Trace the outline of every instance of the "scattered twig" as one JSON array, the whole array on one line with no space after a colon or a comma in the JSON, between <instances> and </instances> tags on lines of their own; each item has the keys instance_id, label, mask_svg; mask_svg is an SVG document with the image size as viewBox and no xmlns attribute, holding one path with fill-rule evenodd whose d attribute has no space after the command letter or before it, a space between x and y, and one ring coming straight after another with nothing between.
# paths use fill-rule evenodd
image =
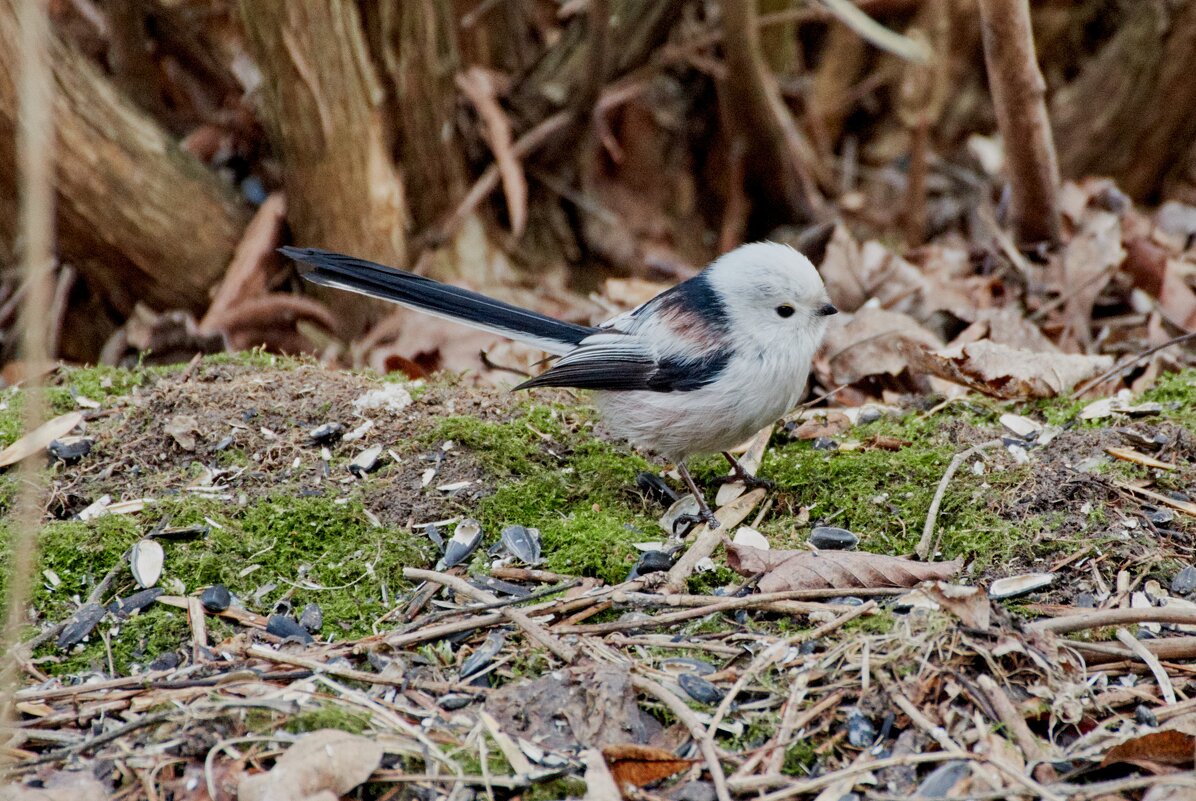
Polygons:
<instances>
[{"instance_id":1,"label":"scattered twig","mask_svg":"<svg viewBox=\"0 0 1196 801\"><path fill-rule=\"evenodd\" d=\"M1107 380L1164 349L1196 340L1196 332L1189 332L1147 349L1123 361L1104 373L1082 384L1070 393L1071 397L1077 398L1082 397L1092 389L1102 384Z\"/></svg>"},{"instance_id":2,"label":"scattered twig","mask_svg":"<svg viewBox=\"0 0 1196 801\"><path fill-rule=\"evenodd\" d=\"M698 562L712 554L723 539L726 531L739 524L766 495L764 489L756 489L737 498L730 503L716 510L715 515L719 522L719 528L713 529L704 524L696 529L693 542L687 550L668 572L665 587L666 592L681 592L696 568Z\"/></svg>"},{"instance_id":3,"label":"scattered twig","mask_svg":"<svg viewBox=\"0 0 1196 801\"><path fill-rule=\"evenodd\" d=\"M1153 654L1137 639L1127 629L1119 628L1116 633L1117 639L1135 654L1150 670L1159 686L1160 691L1168 704L1175 704L1177 700L1174 688L1169 676L1157 657Z\"/></svg>"},{"instance_id":4,"label":"scattered twig","mask_svg":"<svg viewBox=\"0 0 1196 801\"><path fill-rule=\"evenodd\" d=\"M730 801L730 792L726 778L714 747L712 734L717 724L713 722L708 731L683 700L659 684L645 677L633 674L632 683L637 690L653 697L665 704L669 709L688 730L691 736L698 745L704 758L719 801Z\"/></svg>"},{"instance_id":5,"label":"scattered twig","mask_svg":"<svg viewBox=\"0 0 1196 801\"><path fill-rule=\"evenodd\" d=\"M1196 625L1196 609L1163 607L1111 609L1094 609L1084 613L1071 616L1035 621L1027 627L1037 631L1063 633L1102 627L1151 622L1163 624Z\"/></svg>"},{"instance_id":6,"label":"scattered twig","mask_svg":"<svg viewBox=\"0 0 1196 801\"><path fill-rule=\"evenodd\" d=\"M915 550L920 559L927 559L933 550L933 535L940 507L951 479L955 473L965 461L985 450L1002 445L1001 440L995 439L971 447L953 457L940 481L929 507L921 538Z\"/></svg>"},{"instance_id":7,"label":"scattered twig","mask_svg":"<svg viewBox=\"0 0 1196 801\"><path fill-rule=\"evenodd\" d=\"M545 647L565 663L572 663L577 657L576 649L562 642L538 623L534 622L524 611L511 607L504 607L498 614L519 626L534 641ZM433 582L450 588L456 592L484 603L494 603L499 600L490 593L477 589L464 580L457 577L434 571L411 568L404 568L404 576L412 580Z\"/></svg>"}]
</instances>

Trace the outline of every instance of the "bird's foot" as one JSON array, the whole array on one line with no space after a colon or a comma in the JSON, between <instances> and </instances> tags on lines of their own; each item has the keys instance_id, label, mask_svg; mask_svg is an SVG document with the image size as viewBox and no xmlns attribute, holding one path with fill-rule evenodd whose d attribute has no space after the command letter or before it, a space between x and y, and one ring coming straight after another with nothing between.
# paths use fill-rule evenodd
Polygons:
<instances>
[{"instance_id":1,"label":"bird's foot","mask_svg":"<svg viewBox=\"0 0 1196 801\"><path fill-rule=\"evenodd\" d=\"M681 514L673 522L673 536L682 537L687 536L694 526L704 524L711 529L716 529L720 527L720 523L714 513L703 503L703 509L696 514Z\"/></svg>"},{"instance_id":2,"label":"bird's foot","mask_svg":"<svg viewBox=\"0 0 1196 801\"><path fill-rule=\"evenodd\" d=\"M746 470L737 459L728 452L724 452L724 456L732 466L732 474L718 479L714 482L719 485L727 483L739 482L749 489L763 488L769 490L775 489L776 484L770 480L759 477Z\"/></svg>"}]
</instances>

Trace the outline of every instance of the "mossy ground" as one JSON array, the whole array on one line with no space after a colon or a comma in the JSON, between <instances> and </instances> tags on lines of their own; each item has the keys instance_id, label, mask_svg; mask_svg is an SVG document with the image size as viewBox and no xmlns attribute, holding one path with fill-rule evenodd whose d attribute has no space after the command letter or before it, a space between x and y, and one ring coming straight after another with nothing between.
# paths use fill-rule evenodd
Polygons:
<instances>
[{"instance_id":1,"label":"mossy ground","mask_svg":"<svg viewBox=\"0 0 1196 801\"><path fill-rule=\"evenodd\" d=\"M364 635L406 587L401 568L430 564L434 550L414 523L469 515L480 520L491 544L505 525L522 524L542 531L546 569L618 582L636 560L635 542L663 538L655 521L662 510L634 488L637 472L660 468L633 450L595 435L599 424L585 401L560 392L526 396L467 388L447 378L412 388L415 402L401 413L367 413L376 425L361 441L336 445L326 466L306 434L311 427L336 420L351 430L362 422L351 401L382 382L375 376L325 372L311 363L255 354L206 360L184 377L182 368L61 370L48 394L54 412L77 408L79 395L103 404L87 425L97 447L81 464L51 469L53 520L41 532L41 570L50 570L62 583L41 582L34 603L40 621L62 620L134 543L166 518L174 526L210 521L210 532L202 539L166 542L166 585L188 593L217 582L226 584L252 610L267 613L283 600L298 608L314 600L324 609L326 638L342 639ZM761 528L777 548L800 546L816 522L848 527L861 536L863 549L892 554L912 553L940 477L955 453L1000 434L996 418L1006 410L1073 427L1025 465L1017 465L1002 448L989 451L982 474L965 465L950 484L938 518L941 558L967 557L974 578L1040 568L1080 544L1107 541L1142 548L1117 523L1137 505L1109 489L1099 472L1144 476L1147 470L1105 460L1095 471L1077 473L1076 464L1119 442L1106 423L1075 423L1080 403L1065 400L1018 407L975 398L931 413L913 411L854 428L841 437L839 450L821 451L777 433L761 471L779 484ZM161 606L123 624L106 646L98 637L70 656L44 649L47 671L126 670L182 645L188 633L184 614ZM1196 374L1166 376L1145 398L1164 404L1164 413L1134 426L1171 433L1170 455L1183 465L1194 455L1190 427L1196 420ZM74 523L68 518L101 495L152 500L143 513ZM358 451L375 442L395 456L365 480L353 479L344 468ZM197 417L199 446L185 452L163 431L164 422L177 413ZM21 396L7 391L0 409L0 446L10 443L20 431ZM724 568L694 579L693 590L706 590L735 578ZM723 474L722 461L704 458L693 465L701 481ZM1193 478L1189 469L1153 478L1166 488L1181 489ZM6 512L16 487L12 474L0 474L0 512ZM879 437L906 443L895 451L870 447ZM123 572L113 590L122 596L135 588ZM468 481L467 488L449 493L436 487ZM214 623L217 637L232 632Z\"/></svg>"}]
</instances>

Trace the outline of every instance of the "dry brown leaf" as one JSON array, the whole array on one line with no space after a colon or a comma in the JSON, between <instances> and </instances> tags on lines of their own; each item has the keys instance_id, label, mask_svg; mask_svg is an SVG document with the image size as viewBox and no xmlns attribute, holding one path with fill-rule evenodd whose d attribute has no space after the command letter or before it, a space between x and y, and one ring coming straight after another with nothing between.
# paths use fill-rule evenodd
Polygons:
<instances>
[{"instance_id":1,"label":"dry brown leaf","mask_svg":"<svg viewBox=\"0 0 1196 801\"><path fill-rule=\"evenodd\" d=\"M674 775L693 765L693 760L682 759L672 752L667 750L643 745L621 743L608 746L602 749L602 754L619 787L622 788L629 784L638 787L643 787Z\"/></svg>"},{"instance_id":2,"label":"dry brown leaf","mask_svg":"<svg viewBox=\"0 0 1196 801\"><path fill-rule=\"evenodd\" d=\"M384 751L381 745L370 738L332 729L322 729L305 734L281 756L269 772L243 777L240 782L238 796L242 801L307 801L330 793L337 797L342 796L368 779L381 763Z\"/></svg>"},{"instance_id":3,"label":"dry brown leaf","mask_svg":"<svg viewBox=\"0 0 1196 801\"><path fill-rule=\"evenodd\" d=\"M55 440L67 435L83 421L82 413L70 412L45 422L27 434L19 438L0 452L0 468L7 467L38 453L45 453L49 445Z\"/></svg>"},{"instance_id":4,"label":"dry brown leaf","mask_svg":"<svg viewBox=\"0 0 1196 801\"><path fill-rule=\"evenodd\" d=\"M1192 767L1196 753L1196 735L1174 729L1151 732L1120 743L1109 750L1102 761L1102 767L1121 762L1126 762L1135 764L1150 763L1181 767Z\"/></svg>"},{"instance_id":5,"label":"dry brown leaf","mask_svg":"<svg viewBox=\"0 0 1196 801\"><path fill-rule=\"evenodd\" d=\"M0 786L0 801L104 801L111 796L106 787L87 771L59 771L43 778L42 787L29 787L16 783Z\"/></svg>"},{"instance_id":6,"label":"dry brown leaf","mask_svg":"<svg viewBox=\"0 0 1196 801\"><path fill-rule=\"evenodd\" d=\"M991 605L986 593L979 587L952 584L941 581L925 583L920 589L928 597L936 602L944 609L958 617L965 626L981 630L988 629L991 621Z\"/></svg>"},{"instance_id":7,"label":"dry brown leaf","mask_svg":"<svg viewBox=\"0 0 1196 801\"><path fill-rule=\"evenodd\" d=\"M1169 258L1167 250L1145 237L1137 237L1127 242L1126 271L1132 276L1135 286L1159 299L1160 306L1168 320L1188 331L1196 330L1196 293L1188 286L1183 277L1184 262Z\"/></svg>"},{"instance_id":8,"label":"dry brown leaf","mask_svg":"<svg viewBox=\"0 0 1196 801\"><path fill-rule=\"evenodd\" d=\"M851 420L843 412L829 411L823 419L816 418L804 421L790 435L797 440L812 440L820 437L833 438L849 430L852 426Z\"/></svg>"},{"instance_id":9,"label":"dry brown leaf","mask_svg":"<svg viewBox=\"0 0 1196 801\"><path fill-rule=\"evenodd\" d=\"M831 385L851 384L866 377L885 374L896 376L909 365L900 343L910 342L933 348L942 346L938 338L920 325L909 315L868 306L851 315L842 315L844 323L831 325L825 338L820 360Z\"/></svg>"},{"instance_id":10,"label":"dry brown leaf","mask_svg":"<svg viewBox=\"0 0 1196 801\"><path fill-rule=\"evenodd\" d=\"M985 340L965 345L933 351L915 346L906 346L910 367L1004 400L1053 397L1069 390L1080 382L1102 373L1112 366L1112 357L1054 353L1039 353L1009 347Z\"/></svg>"},{"instance_id":11,"label":"dry brown leaf","mask_svg":"<svg viewBox=\"0 0 1196 801\"><path fill-rule=\"evenodd\" d=\"M1065 306L1067 321L1063 339L1077 341L1086 347L1090 344L1090 324L1095 301L1112 277L1117 266L1125 260L1126 253L1121 244L1121 225L1118 216L1106 211L1089 207L1084 213L1080 229L1064 251L1062 264L1064 285L1070 294Z\"/></svg>"},{"instance_id":12,"label":"dry brown leaf","mask_svg":"<svg viewBox=\"0 0 1196 801\"><path fill-rule=\"evenodd\" d=\"M864 448L872 450L898 451L913 444L912 442L888 435L875 435L862 443Z\"/></svg>"},{"instance_id":13,"label":"dry brown leaf","mask_svg":"<svg viewBox=\"0 0 1196 801\"><path fill-rule=\"evenodd\" d=\"M726 547L728 563L732 569L744 576L765 573L758 585L762 592L833 588L844 589L867 587L912 587L924 581L950 578L962 568L963 560L923 563L899 557L861 552L776 550L765 551L748 546L731 544Z\"/></svg>"}]
</instances>

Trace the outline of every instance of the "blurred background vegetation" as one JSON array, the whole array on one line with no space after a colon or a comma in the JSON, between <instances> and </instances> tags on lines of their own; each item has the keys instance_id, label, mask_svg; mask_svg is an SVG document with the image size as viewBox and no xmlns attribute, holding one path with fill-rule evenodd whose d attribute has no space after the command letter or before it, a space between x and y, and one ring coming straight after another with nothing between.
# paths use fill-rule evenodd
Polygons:
<instances>
[{"instance_id":1,"label":"blurred background vegetation","mask_svg":"<svg viewBox=\"0 0 1196 801\"><path fill-rule=\"evenodd\" d=\"M116 363L254 346L413 373L457 364L441 344L423 342L386 309L350 294L313 292L273 250L286 242L335 249L488 291L564 316L589 317L639 298L636 279L652 288L685 277L740 241L769 237L801 246L818 264L836 227L913 258L926 243L956 243L981 275L1022 258L1048 264L1057 233L1014 229L1018 253L1008 248L1009 174L986 70L981 6L1000 43L1002 2L970 0L178 0L49 0L55 90L57 237L51 355L67 361ZM1112 178L1100 204L1172 204L1182 218L1196 193L1196 2L1187 0L1036 0L1028 5L1062 180ZM15 0L0 0L0 354L8 383L21 379L14 329L21 298L15 143L18 55ZM1031 314L1061 291L1029 280L1009 292ZM1079 226L1064 216L1063 240Z\"/></svg>"}]
</instances>

